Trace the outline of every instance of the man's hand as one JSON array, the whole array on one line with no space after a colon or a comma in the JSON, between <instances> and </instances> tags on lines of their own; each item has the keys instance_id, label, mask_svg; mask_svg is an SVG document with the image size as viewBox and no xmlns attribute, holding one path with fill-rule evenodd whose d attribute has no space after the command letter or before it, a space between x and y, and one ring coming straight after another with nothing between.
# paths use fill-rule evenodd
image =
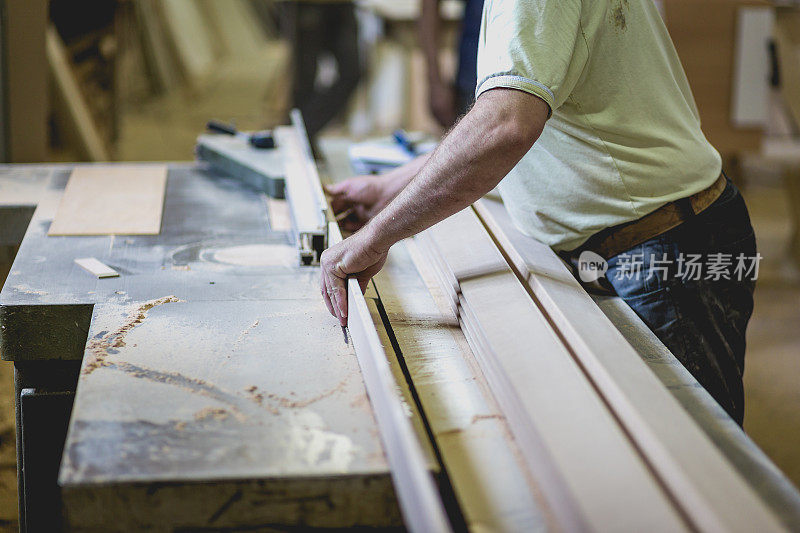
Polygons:
<instances>
[{"instance_id":1,"label":"man's hand","mask_svg":"<svg viewBox=\"0 0 800 533\"><path fill-rule=\"evenodd\" d=\"M355 277L364 291L370 278L381 269L392 245L425 229L468 206L495 187L530 149L541 133L549 114L549 106L536 96L514 89L497 88L483 93L469 112L444 139L433 153L419 157L382 178L353 178L329 189L338 208L348 204L369 221L359 232L321 254L321 290L330 312L339 318L342 325L347 323L347 276ZM373 183L380 184L374 190Z\"/></svg>"},{"instance_id":2,"label":"man's hand","mask_svg":"<svg viewBox=\"0 0 800 533\"><path fill-rule=\"evenodd\" d=\"M352 210L351 214L344 218L340 223L341 228L348 231L354 231L359 229L370 219L391 201L392 197L389 193L386 180L378 176L357 176L326 187L325 191L330 195L330 203L335 215L338 215L348 210Z\"/></svg>"},{"instance_id":3,"label":"man's hand","mask_svg":"<svg viewBox=\"0 0 800 533\"><path fill-rule=\"evenodd\" d=\"M329 311L338 318L342 326L346 326L348 313L347 290L347 278L352 277L358 280L362 293L364 292L369 281L383 266L387 258L388 248L384 250L375 247L366 230L357 233L324 251L320 259L321 269L321 276L320 280L321 292Z\"/></svg>"}]
</instances>

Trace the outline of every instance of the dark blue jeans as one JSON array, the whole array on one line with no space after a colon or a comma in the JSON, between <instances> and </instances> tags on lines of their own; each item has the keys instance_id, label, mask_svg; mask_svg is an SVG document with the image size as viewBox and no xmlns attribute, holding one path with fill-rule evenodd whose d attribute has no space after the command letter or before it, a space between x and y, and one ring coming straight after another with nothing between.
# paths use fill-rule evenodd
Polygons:
<instances>
[{"instance_id":1,"label":"dark blue jeans","mask_svg":"<svg viewBox=\"0 0 800 533\"><path fill-rule=\"evenodd\" d=\"M753 294L758 262L755 237L746 205L737 188L730 181L719 199L706 210L666 233L643 243L609 260L607 278L617 292L726 411L741 425L744 414L743 378L746 327L753 311Z\"/></svg>"}]
</instances>

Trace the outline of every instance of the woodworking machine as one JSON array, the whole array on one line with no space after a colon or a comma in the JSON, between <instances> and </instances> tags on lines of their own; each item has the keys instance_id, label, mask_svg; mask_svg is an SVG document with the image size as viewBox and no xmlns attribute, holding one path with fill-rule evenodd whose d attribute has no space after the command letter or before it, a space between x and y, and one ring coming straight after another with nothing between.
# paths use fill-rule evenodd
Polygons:
<instances>
[{"instance_id":1,"label":"woodworking machine","mask_svg":"<svg viewBox=\"0 0 800 533\"><path fill-rule=\"evenodd\" d=\"M275 175L276 152L263 150L253 144L247 136L230 136L229 131L222 135L203 135L198 138L196 153L200 159L208 162L214 167L255 186L261 185L268 194L275 198L286 198L290 206L294 238L298 248L298 261L303 266L318 265L320 256L327 246L328 234L329 207L323 191L302 116L298 109L291 111L291 126L277 128L274 132L275 143L281 148L280 162L283 170L281 178Z\"/></svg>"}]
</instances>

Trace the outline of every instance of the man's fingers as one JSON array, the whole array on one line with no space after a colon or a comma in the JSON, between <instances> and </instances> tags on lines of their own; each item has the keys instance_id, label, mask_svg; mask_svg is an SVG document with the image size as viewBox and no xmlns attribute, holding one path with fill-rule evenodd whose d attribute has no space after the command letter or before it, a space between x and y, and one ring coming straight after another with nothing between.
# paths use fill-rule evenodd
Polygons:
<instances>
[{"instance_id":1,"label":"man's fingers","mask_svg":"<svg viewBox=\"0 0 800 533\"><path fill-rule=\"evenodd\" d=\"M352 206L352 202L348 201L345 197L341 196L337 196L330 199L330 205L334 212L334 214L338 214L346 210Z\"/></svg>"},{"instance_id":2,"label":"man's fingers","mask_svg":"<svg viewBox=\"0 0 800 533\"><path fill-rule=\"evenodd\" d=\"M320 276L321 280L320 284L321 286L321 292L324 301L331 315L338 318L336 313L333 307L328 289L325 275Z\"/></svg>"},{"instance_id":3,"label":"man's fingers","mask_svg":"<svg viewBox=\"0 0 800 533\"><path fill-rule=\"evenodd\" d=\"M326 193L332 196L340 195L345 191L346 187L346 181L328 185L323 185L323 188Z\"/></svg>"},{"instance_id":4,"label":"man's fingers","mask_svg":"<svg viewBox=\"0 0 800 533\"><path fill-rule=\"evenodd\" d=\"M328 282L334 305L337 312L337 316L340 320L341 325L347 325L347 298L346 279L340 278L335 274L333 274L328 277Z\"/></svg>"}]
</instances>

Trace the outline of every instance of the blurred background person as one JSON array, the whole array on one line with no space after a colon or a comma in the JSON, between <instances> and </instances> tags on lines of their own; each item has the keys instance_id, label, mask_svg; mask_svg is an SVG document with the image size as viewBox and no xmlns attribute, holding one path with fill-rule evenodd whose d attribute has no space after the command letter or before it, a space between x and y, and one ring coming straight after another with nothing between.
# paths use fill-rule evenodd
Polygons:
<instances>
[{"instance_id":1,"label":"blurred background person","mask_svg":"<svg viewBox=\"0 0 800 533\"><path fill-rule=\"evenodd\" d=\"M346 110L346 105L359 82L362 72L358 38L358 25L353 1L349 0L288 1L285 6L286 12L288 35L292 47L293 67L292 106L301 109L309 136L313 139L335 117ZM333 58L336 66L336 76L332 81L320 78L320 63L327 58Z\"/></svg>"},{"instance_id":2,"label":"blurred background person","mask_svg":"<svg viewBox=\"0 0 800 533\"><path fill-rule=\"evenodd\" d=\"M464 12L458 45L457 73L454 80L445 79L442 73L438 54L442 23L440 13L440 0L422 0L419 27L420 44L423 50L426 63L429 87L429 103L431 112L441 127L448 128L454 124L458 116L464 114L472 104L477 83L477 53L484 0L465 0Z\"/></svg>"}]
</instances>

